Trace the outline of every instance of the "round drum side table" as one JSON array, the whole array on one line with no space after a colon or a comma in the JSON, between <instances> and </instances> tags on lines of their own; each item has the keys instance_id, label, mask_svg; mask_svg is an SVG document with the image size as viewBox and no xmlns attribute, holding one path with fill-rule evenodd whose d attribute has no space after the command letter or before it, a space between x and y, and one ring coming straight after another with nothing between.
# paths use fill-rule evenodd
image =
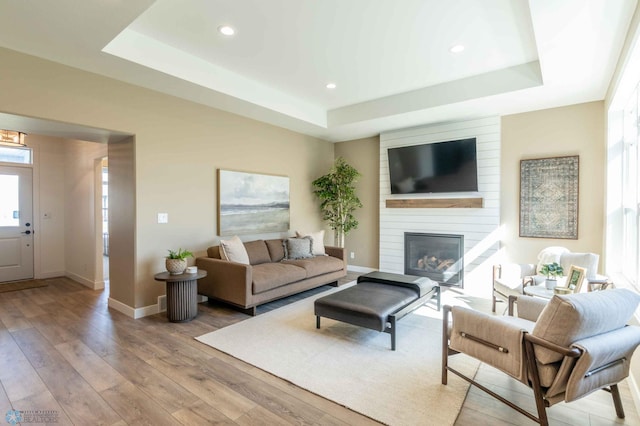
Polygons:
<instances>
[{"instance_id":1,"label":"round drum side table","mask_svg":"<svg viewBox=\"0 0 640 426\"><path fill-rule=\"evenodd\" d=\"M166 282L167 318L171 322L186 322L190 321L197 316L198 311L197 300L197 280L206 276L207 272L203 270L199 270L195 273L185 273L177 275L172 275L168 272L159 273L154 276L154 280Z\"/></svg>"}]
</instances>

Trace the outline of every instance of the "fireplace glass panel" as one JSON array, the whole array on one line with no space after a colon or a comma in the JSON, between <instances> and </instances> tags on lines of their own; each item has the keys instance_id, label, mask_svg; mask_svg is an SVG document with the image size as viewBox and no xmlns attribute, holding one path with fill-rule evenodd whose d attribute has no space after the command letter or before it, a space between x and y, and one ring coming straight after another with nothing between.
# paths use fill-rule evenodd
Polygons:
<instances>
[{"instance_id":1,"label":"fireplace glass panel","mask_svg":"<svg viewBox=\"0 0 640 426\"><path fill-rule=\"evenodd\" d=\"M441 284L462 287L464 274L463 247L463 235L416 233L405 233L405 274L421 276L425 276Z\"/></svg>"}]
</instances>

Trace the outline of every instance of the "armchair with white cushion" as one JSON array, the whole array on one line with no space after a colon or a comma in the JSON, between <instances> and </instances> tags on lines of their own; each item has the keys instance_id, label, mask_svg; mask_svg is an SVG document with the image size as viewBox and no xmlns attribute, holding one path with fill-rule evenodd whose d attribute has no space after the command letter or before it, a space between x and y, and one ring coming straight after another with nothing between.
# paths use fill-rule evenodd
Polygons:
<instances>
[{"instance_id":1,"label":"armchair with white cushion","mask_svg":"<svg viewBox=\"0 0 640 426\"><path fill-rule=\"evenodd\" d=\"M539 273L540 269L544 264L556 262L562 266L566 273L572 265L586 269L585 279L587 282L601 280L602 276L597 275L599 255L592 253L582 253L570 252L566 247L547 247L538 254L537 263L526 264L506 263L493 265L492 311L496 313L496 304L498 300L507 301L510 296L518 296L524 294L524 288L529 285L538 285L544 283L545 277Z\"/></svg>"},{"instance_id":2,"label":"armchair with white cushion","mask_svg":"<svg viewBox=\"0 0 640 426\"><path fill-rule=\"evenodd\" d=\"M460 306L444 306L442 370L442 384L447 385L448 372L454 373L529 418L543 425L549 425L546 408L560 402L572 402L600 389L608 390L612 395L616 416L624 419L624 412L617 384L628 376L632 355L640 341L640 327L626 325L640 303L640 295L624 288L603 291L564 295L554 295L550 301L528 296L511 297L517 301L518 317L490 315ZM532 388L537 410L537 416L510 400L509 392L491 390L448 365L449 356L463 353L493 367Z\"/></svg>"}]
</instances>

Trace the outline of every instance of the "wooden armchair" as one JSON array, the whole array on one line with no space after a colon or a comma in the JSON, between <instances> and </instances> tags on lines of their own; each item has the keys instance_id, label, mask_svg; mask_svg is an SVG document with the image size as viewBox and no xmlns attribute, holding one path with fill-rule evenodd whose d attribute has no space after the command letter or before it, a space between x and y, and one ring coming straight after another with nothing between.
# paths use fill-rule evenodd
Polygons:
<instances>
[{"instance_id":1,"label":"wooden armchair","mask_svg":"<svg viewBox=\"0 0 640 426\"><path fill-rule=\"evenodd\" d=\"M524 296L510 298L510 304L517 300L518 316L493 316L462 307L444 306L442 370L442 383L446 385L449 370L531 419L543 425L548 425L546 408L562 401L569 402L579 399L598 389L611 391L617 416L624 419L624 412L617 385L622 380L628 376L632 354L640 342L640 327L626 325L640 302L640 295L624 288L606 291L555 296L550 301ZM500 395L460 373L448 365L448 356L463 353L492 366L532 388L537 408L537 417Z\"/></svg>"}]
</instances>

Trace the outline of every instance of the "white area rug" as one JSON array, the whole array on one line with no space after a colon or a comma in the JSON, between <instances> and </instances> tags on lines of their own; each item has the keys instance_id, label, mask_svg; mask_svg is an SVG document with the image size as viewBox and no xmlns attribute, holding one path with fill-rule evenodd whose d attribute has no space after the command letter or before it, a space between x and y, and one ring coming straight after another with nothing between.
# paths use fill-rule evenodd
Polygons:
<instances>
[{"instance_id":1,"label":"white area rug","mask_svg":"<svg viewBox=\"0 0 640 426\"><path fill-rule=\"evenodd\" d=\"M345 288L348 284L219 330L196 338L202 342L310 391L376 420L391 425L453 425L469 388L467 382L450 378L448 386L441 385L441 313L430 306L423 306L398 322L397 351L390 350L390 335L322 318L321 329L316 329L313 305L315 299ZM478 366L478 362L461 354L450 358L450 365L473 378Z\"/></svg>"}]
</instances>

